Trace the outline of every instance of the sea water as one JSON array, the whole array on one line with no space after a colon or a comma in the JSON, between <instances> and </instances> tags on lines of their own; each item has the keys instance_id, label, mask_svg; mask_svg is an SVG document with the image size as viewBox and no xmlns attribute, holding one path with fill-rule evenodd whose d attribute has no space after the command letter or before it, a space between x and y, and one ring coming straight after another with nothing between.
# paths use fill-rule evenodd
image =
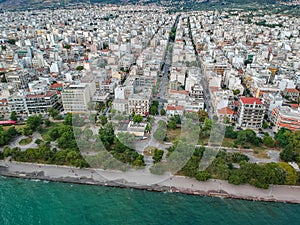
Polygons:
<instances>
[{"instance_id":1,"label":"sea water","mask_svg":"<svg viewBox=\"0 0 300 225\"><path fill-rule=\"evenodd\" d=\"M265 224L300 225L300 205L289 204L281 203L259 202L196 196L173 193L162 193L139 190L95 186L50 182L38 181L0 177L0 225L33 225L37 224L70 225L94 225L101 224L106 225L110 224L115 225L131 225L135 224L144 225L150 224L173 225L197 225L201 224L206 225L230 224L231 225Z\"/></svg>"}]
</instances>

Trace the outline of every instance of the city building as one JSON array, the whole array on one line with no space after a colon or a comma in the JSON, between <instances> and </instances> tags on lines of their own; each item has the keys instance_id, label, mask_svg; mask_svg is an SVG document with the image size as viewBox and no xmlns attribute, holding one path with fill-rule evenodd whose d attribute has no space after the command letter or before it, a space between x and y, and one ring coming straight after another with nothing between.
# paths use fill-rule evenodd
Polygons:
<instances>
[{"instance_id":1,"label":"city building","mask_svg":"<svg viewBox=\"0 0 300 225\"><path fill-rule=\"evenodd\" d=\"M65 88L62 93L62 101L65 114L66 113L85 113L88 111L89 107L89 103L91 99L89 93L88 84L80 84L76 85L71 85Z\"/></svg>"},{"instance_id":2,"label":"city building","mask_svg":"<svg viewBox=\"0 0 300 225\"><path fill-rule=\"evenodd\" d=\"M61 111L62 109L61 99L59 95L58 95L56 91L46 91L46 93L42 94L27 94L26 96L26 100L27 110L29 115L38 114L45 114L47 113L49 108L53 108L58 110Z\"/></svg>"},{"instance_id":3,"label":"city building","mask_svg":"<svg viewBox=\"0 0 300 225\"><path fill-rule=\"evenodd\" d=\"M287 106L282 106L274 108L271 117L271 119L274 124L274 131L277 132L282 128L286 128L293 131L299 131L300 129L300 108L294 109Z\"/></svg>"},{"instance_id":4,"label":"city building","mask_svg":"<svg viewBox=\"0 0 300 225\"><path fill-rule=\"evenodd\" d=\"M252 128L256 129L262 127L262 125L264 117L266 110L264 105L260 99L259 98L247 97L241 97L239 100L238 113L237 111L238 123L239 127Z\"/></svg>"},{"instance_id":5,"label":"city building","mask_svg":"<svg viewBox=\"0 0 300 225\"><path fill-rule=\"evenodd\" d=\"M128 113L131 114L133 113L138 114L145 116L149 114L149 110L151 102L151 90L146 89L144 92L137 93L135 94L131 94L128 99Z\"/></svg>"}]
</instances>

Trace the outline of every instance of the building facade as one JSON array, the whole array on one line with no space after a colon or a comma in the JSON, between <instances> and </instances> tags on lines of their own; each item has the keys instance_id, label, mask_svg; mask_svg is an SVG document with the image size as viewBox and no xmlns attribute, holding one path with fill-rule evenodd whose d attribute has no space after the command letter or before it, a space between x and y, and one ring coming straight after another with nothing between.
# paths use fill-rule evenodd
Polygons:
<instances>
[{"instance_id":1,"label":"building facade","mask_svg":"<svg viewBox=\"0 0 300 225\"><path fill-rule=\"evenodd\" d=\"M241 97L239 101L238 111L237 116L238 114L238 125L242 127L249 128L258 128L262 127L262 125L265 113L266 110L264 105L260 99L259 98L255 98Z\"/></svg>"},{"instance_id":2,"label":"building facade","mask_svg":"<svg viewBox=\"0 0 300 225\"><path fill-rule=\"evenodd\" d=\"M61 99L59 95L58 95L56 91L47 91L46 93L42 94L28 94L26 97L26 102L28 113L29 115L38 114L43 114L47 113L49 108L52 108L57 109L60 111L62 110Z\"/></svg>"},{"instance_id":3,"label":"building facade","mask_svg":"<svg viewBox=\"0 0 300 225\"><path fill-rule=\"evenodd\" d=\"M296 109L293 109L287 106L281 106L273 109L271 119L275 126L274 127L274 131L277 132L282 128L286 128L293 131L299 131L300 129L300 108Z\"/></svg>"},{"instance_id":4,"label":"building facade","mask_svg":"<svg viewBox=\"0 0 300 225\"><path fill-rule=\"evenodd\" d=\"M87 84L79 84L77 85L71 85L67 87L66 87L62 93L62 101L65 114L66 113L83 113L87 112L90 100L90 96Z\"/></svg>"}]
</instances>

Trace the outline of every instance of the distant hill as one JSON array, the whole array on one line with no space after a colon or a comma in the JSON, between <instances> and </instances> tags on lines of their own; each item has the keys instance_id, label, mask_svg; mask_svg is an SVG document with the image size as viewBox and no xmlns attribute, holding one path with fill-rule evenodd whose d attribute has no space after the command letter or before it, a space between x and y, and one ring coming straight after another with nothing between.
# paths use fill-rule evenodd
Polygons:
<instances>
[{"instance_id":1,"label":"distant hill","mask_svg":"<svg viewBox=\"0 0 300 225\"><path fill-rule=\"evenodd\" d=\"M132 3L135 4L141 2L144 4L151 3L156 3L161 4L161 2L165 2L167 1L153 0L96 0L0 0L0 9L7 9L11 10L18 9L34 9L43 8L62 7L66 5L70 5L78 3L101 3L122 4ZM171 0L173 4L167 3L170 5L180 8L184 7L188 9L189 8L193 9L195 5L196 6L208 6L206 7L222 5L231 6L229 5L236 6L257 3L261 5L276 4L279 0L206 0L204 3L200 3L195 0ZM292 0L281 0L279 1L284 1L289 2Z\"/></svg>"}]
</instances>

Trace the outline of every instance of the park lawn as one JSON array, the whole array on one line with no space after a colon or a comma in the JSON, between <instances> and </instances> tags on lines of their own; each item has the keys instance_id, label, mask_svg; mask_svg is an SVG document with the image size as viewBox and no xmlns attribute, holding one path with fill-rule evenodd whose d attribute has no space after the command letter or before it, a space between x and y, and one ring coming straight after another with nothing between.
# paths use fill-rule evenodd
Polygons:
<instances>
[{"instance_id":1,"label":"park lawn","mask_svg":"<svg viewBox=\"0 0 300 225\"><path fill-rule=\"evenodd\" d=\"M32 138L30 137L26 137L28 138L25 138L19 141L19 145L23 146L26 145L30 144L32 142Z\"/></svg>"},{"instance_id":2,"label":"park lawn","mask_svg":"<svg viewBox=\"0 0 300 225\"><path fill-rule=\"evenodd\" d=\"M52 124L48 127L42 127L42 131L41 129L40 133L44 141L49 141L51 140L48 134L49 130L54 127L59 127L63 125L63 122L56 122L54 123L50 123Z\"/></svg>"},{"instance_id":3,"label":"park lawn","mask_svg":"<svg viewBox=\"0 0 300 225\"><path fill-rule=\"evenodd\" d=\"M257 158L265 159L269 159L270 158L267 154L265 150L254 150L254 156Z\"/></svg>"},{"instance_id":4,"label":"park lawn","mask_svg":"<svg viewBox=\"0 0 300 225\"><path fill-rule=\"evenodd\" d=\"M249 144L248 143L249 147L255 151L264 151L269 149L271 149L261 144L260 146L256 146L250 143Z\"/></svg>"},{"instance_id":5,"label":"park lawn","mask_svg":"<svg viewBox=\"0 0 300 225\"><path fill-rule=\"evenodd\" d=\"M166 138L168 142L173 142L171 141L179 140L181 136L181 128L176 128L178 129L167 129L167 134Z\"/></svg>"},{"instance_id":6,"label":"park lawn","mask_svg":"<svg viewBox=\"0 0 300 225\"><path fill-rule=\"evenodd\" d=\"M16 130L20 130L26 126L26 124L21 124L17 125L13 125L7 126L2 126L4 130L7 130L12 127L15 127Z\"/></svg>"},{"instance_id":7,"label":"park lawn","mask_svg":"<svg viewBox=\"0 0 300 225\"><path fill-rule=\"evenodd\" d=\"M224 138L222 143L222 147L234 148L234 143L235 139L225 138Z\"/></svg>"}]
</instances>

